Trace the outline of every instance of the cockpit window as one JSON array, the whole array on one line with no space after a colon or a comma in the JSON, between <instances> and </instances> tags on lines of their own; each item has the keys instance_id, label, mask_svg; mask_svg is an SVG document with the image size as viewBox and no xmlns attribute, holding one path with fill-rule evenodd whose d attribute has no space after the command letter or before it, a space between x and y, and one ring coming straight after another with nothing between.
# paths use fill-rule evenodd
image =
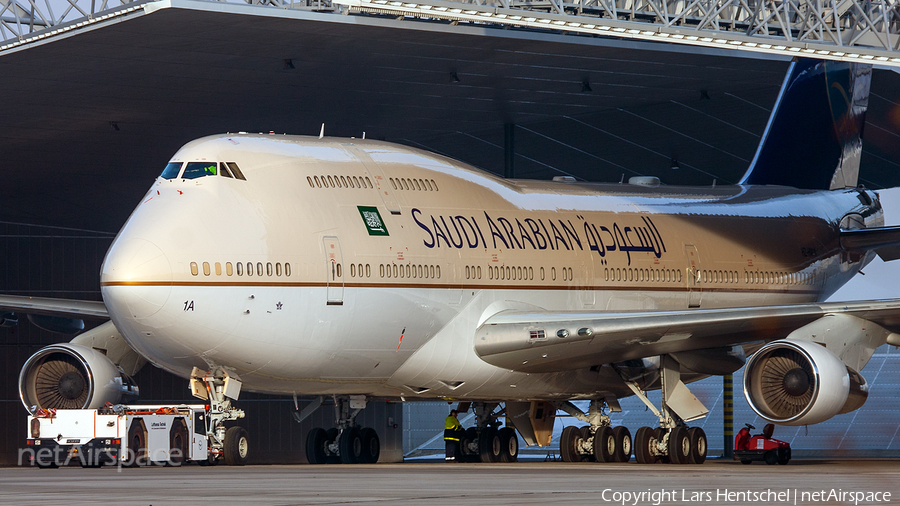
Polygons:
<instances>
[{"instance_id":1,"label":"cockpit window","mask_svg":"<svg viewBox=\"0 0 900 506\"><path fill-rule=\"evenodd\" d=\"M220 166L220 175L224 177L232 178L233 177L228 168L226 163L221 163Z\"/></svg>"},{"instance_id":2,"label":"cockpit window","mask_svg":"<svg viewBox=\"0 0 900 506\"><path fill-rule=\"evenodd\" d=\"M217 174L217 162L188 162L182 175L182 179L193 179L206 176L215 175Z\"/></svg>"},{"instance_id":3,"label":"cockpit window","mask_svg":"<svg viewBox=\"0 0 900 506\"><path fill-rule=\"evenodd\" d=\"M246 179L236 163L234 162L223 162L230 170L236 179L245 180Z\"/></svg>"},{"instance_id":4,"label":"cockpit window","mask_svg":"<svg viewBox=\"0 0 900 506\"><path fill-rule=\"evenodd\" d=\"M169 162L166 166L160 176L165 179L173 179L177 177L180 170L182 166L182 162Z\"/></svg>"}]
</instances>

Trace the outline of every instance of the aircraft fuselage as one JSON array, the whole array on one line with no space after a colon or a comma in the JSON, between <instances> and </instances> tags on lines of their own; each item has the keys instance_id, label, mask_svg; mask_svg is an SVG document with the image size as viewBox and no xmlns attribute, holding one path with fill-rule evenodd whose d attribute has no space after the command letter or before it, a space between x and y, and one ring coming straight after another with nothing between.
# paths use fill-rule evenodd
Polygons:
<instances>
[{"instance_id":1,"label":"aircraft fuselage","mask_svg":"<svg viewBox=\"0 0 900 506\"><path fill-rule=\"evenodd\" d=\"M237 373L246 389L276 393L523 399L590 397L605 391L625 396L628 392L609 368L536 374L514 373L485 363L473 351L474 330L487 317L503 309L527 304L549 310L665 310L790 304L823 300L847 281L873 256L853 257L840 249L840 227L882 225L882 212L875 193L863 190L817 191L761 186L681 187L505 180L449 159L407 147L365 140L238 134L207 137L187 144L172 159L172 163L201 162L218 168L193 179L159 177L111 246L102 270L101 287L112 320L135 350L168 371L187 377L193 367L225 366ZM246 179L222 175L233 162Z\"/></svg>"}]
</instances>

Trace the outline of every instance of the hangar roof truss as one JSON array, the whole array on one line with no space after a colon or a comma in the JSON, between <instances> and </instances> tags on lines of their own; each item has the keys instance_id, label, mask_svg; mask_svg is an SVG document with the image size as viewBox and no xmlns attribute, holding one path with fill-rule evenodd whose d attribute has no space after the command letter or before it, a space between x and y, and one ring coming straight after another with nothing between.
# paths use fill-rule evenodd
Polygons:
<instances>
[{"instance_id":1,"label":"hangar roof truss","mask_svg":"<svg viewBox=\"0 0 900 506\"><path fill-rule=\"evenodd\" d=\"M297 9L389 15L537 30L543 30L768 53L807 56L838 60L867 62L890 66L900 66L900 6L890 0L466 0L224 0L230 3L249 4L282 9ZM60 34L95 22L164 3L145 0L0 0L0 52L34 40Z\"/></svg>"}]
</instances>

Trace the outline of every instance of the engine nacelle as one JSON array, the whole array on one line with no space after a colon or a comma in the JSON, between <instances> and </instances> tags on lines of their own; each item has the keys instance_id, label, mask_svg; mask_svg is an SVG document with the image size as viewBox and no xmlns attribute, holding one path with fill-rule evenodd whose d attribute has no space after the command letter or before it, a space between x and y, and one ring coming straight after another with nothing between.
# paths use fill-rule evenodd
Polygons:
<instances>
[{"instance_id":1,"label":"engine nacelle","mask_svg":"<svg viewBox=\"0 0 900 506\"><path fill-rule=\"evenodd\" d=\"M20 372L19 381L20 397L27 410L34 406L44 409L95 409L104 406L106 402L116 403L133 401L138 395L138 389L130 378L102 353L91 348L76 344L67 343L48 346L40 350L28 359Z\"/></svg>"},{"instance_id":2,"label":"engine nacelle","mask_svg":"<svg viewBox=\"0 0 900 506\"><path fill-rule=\"evenodd\" d=\"M780 340L769 343L758 350L747 363L744 374L744 394L752 409L760 416L769 421L784 425L805 425L819 423L839 414L860 408L867 398L868 388L864 378L824 347L813 342L797 340Z\"/></svg>"}]
</instances>

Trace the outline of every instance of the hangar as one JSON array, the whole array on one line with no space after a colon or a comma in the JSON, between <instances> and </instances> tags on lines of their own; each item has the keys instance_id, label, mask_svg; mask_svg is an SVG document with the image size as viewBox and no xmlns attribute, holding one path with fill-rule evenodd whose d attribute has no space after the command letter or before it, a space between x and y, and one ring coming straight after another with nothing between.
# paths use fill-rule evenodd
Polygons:
<instances>
[{"instance_id":1,"label":"hangar","mask_svg":"<svg viewBox=\"0 0 900 506\"><path fill-rule=\"evenodd\" d=\"M668 184L712 185L737 182L752 157L787 68L787 56L479 24L414 20L393 14L349 15L316 4L293 9L254 4L167 0L129 3L94 16L0 42L0 71L5 88L0 126L1 166L5 179L2 204L3 292L25 295L99 299L98 268L111 239L171 155L187 140L224 131L317 134L324 123L325 135L379 138L439 152L498 174L522 178L546 179L560 175L591 181L620 181L634 175L651 175ZM870 188L896 187L900 144L900 74L884 67L874 73L860 178ZM3 462L12 463L25 431L16 387L19 367L39 346L69 339L22 323L4 332L5 366L2 401L7 438L0 445ZM302 454L301 432L290 424L291 400L249 396L248 401L259 405L256 434L267 433L266 446L286 449L272 459L290 461ZM145 399L187 400L183 381L147 367L138 378ZM369 416L399 421L400 409L387 404ZM7 26L12 2L0 3Z\"/></svg>"}]
</instances>

